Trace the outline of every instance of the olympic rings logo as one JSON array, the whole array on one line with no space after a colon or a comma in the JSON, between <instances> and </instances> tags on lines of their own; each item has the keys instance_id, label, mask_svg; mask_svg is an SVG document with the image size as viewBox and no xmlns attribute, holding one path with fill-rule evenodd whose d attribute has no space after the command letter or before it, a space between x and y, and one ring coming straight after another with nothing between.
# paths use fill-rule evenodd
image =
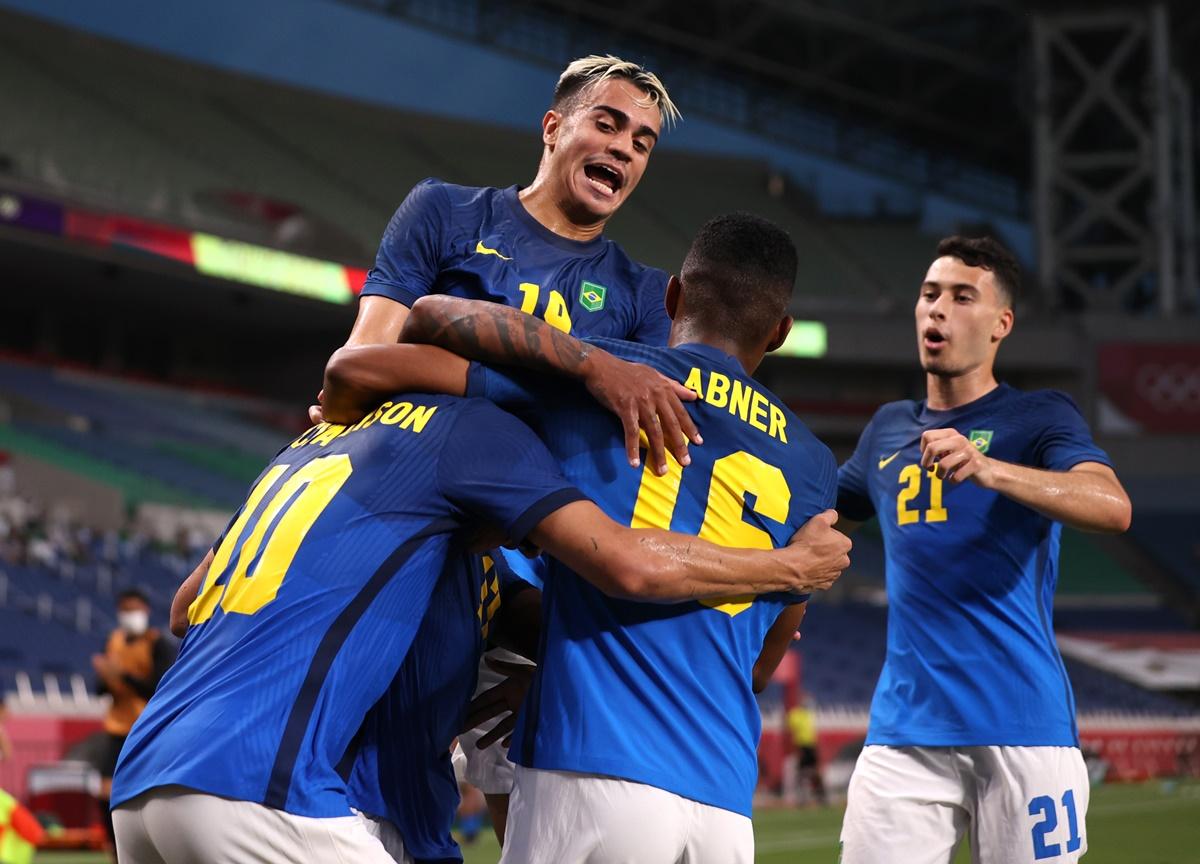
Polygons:
<instances>
[{"instance_id":1,"label":"olympic rings logo","mask_svg":"<svg viewBox=\"0 0 1200 864\"><path fill-rule=\"evenodd\" d=\"M1165 413L1180 412L1190 414L1200 413L1200 366L1180 362L1171 364L1147 363L1137 370L1134 383L1137 394L1159 411Z\"/></svg>"}]
</instances>

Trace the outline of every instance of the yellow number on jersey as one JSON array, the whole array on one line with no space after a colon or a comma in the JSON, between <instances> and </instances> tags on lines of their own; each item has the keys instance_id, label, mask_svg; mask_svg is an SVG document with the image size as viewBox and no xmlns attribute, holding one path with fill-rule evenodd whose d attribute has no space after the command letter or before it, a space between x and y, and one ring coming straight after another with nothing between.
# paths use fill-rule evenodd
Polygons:
<instances>
[{"instance_id":1,"label":"yellow number on jersey","mask_svg":"<svg viewBox=\"0 0 1200 864\"><path fill-rule=\"evenodd\" d=\"M572 324L566 302L562 295L556 290L552 289L549 293L545 309L542 316L547 323L565 333L570 333ZM523 282L518 286L522 294L521 311L527 314L535 315L540 294L541 286L535 283Z\"/></svg>"},{"instance_id":2,"label":"yellow number on jersey","mask_svg":"<svg viewBox=\"0 0 1200 864\"><path fill-rule=\"evenodd\" d=\"M275 465L252 490L239 517L230 529L213 559L200 592L189 608L189 624L199 624L211 618L219 604L225 612L252 615L274 599L305 535L352 473L349 455L339 454L314 459L291 476L270 500L247 536L248 523L264 497L290 466ZM238 559L225 584L217 584L220 575L226 571L242 537Z\"/></svg>"},{"instance_id":3,"label":"yellow number on jersey","mask_svg":"<svg viewBox=\"0 0 1200 864\"><path fill-rule=\"evenodd\" d=\"M927 475L930 481L930 508L925 511L924 518L927 523L946 521L949 513L942 505L943 480L938 477L934 468L924 472L918 464L911 464L904 467L899 474L899 482L905 486L897 495L896 505L898 525L902 526L920 521L920 510L910 509L907 505L919 494L923 472Z\"/></svg>"},{"instance_id":4,"label":"yellow number on jersey","mask_svg":"<svg viewBox=\"0 0 1200 864\"><path fill-rule=\"evenodd\" d=\"M791 494L782 470L745 451L739 451L716 460L713 466L705 514L698 537L723 546L770 549L774 543L767 532L745 521L743 511L746 494L754 495L753 511L778 522L786 522ZM669 529L679 494L683 468L668 452L668 473L662 476L655 475L648 464L644 470L630 527ZM705 605L733 616L749 608L755 597L750 594L699 601Z\"/></svg>"}]
</instances>

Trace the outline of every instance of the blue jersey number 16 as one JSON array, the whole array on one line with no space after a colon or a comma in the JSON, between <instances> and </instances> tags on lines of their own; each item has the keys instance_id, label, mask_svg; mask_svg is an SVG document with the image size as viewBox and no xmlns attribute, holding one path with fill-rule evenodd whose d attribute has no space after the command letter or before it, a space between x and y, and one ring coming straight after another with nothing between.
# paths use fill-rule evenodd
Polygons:
<instances>
[{"instance_id":1,"label":"blue jersey number 16","mask_svg":"<svg viewBox=\"0 0 1200 864\"><path fill-rule=\"evenodd\" d=\"M1032 827L1033 852L1036 861L1060 856L1062 852L1061 843L1046 844L1046 835L1052 833L1058 826L1055 800L1049 796L1038 796L1029 801L1028 812L1031 816L1041 815L1043 819ZM1061 803L1067 815L1069 834L1065 850L1069 853L1078 851L1081 845L1076 809L1073 790L1068 790L1062 796Z\"/></svg>"}]
</instances>

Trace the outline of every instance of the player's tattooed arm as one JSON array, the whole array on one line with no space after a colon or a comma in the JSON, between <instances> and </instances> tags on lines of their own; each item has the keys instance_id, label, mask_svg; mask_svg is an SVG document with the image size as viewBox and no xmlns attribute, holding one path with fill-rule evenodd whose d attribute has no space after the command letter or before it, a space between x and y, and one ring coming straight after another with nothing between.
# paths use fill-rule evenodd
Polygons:
<instances>
[{"instance_id":1,"label":"player's tattooed arm","mask_svg":"<svg viewBox=\"0 0 1200 864\"><path fill-rule=\"evenodd\" d=\"M416 301L401 332L401 341L436 345L473 360L497 364L506 364L574 378L585 384L594 398L622 420L628 459L633 466L639 466L639 429L645 433L654 467L662 475L668 469L664 450L670 450L681 465L689 465L688 442L703 443L682 402L696 399L696 393L647 366L620 360L607 352L560 331L540 319L507 306L434 294Z\"/></svg>"},{"instance_id":2,"label":"player's tattooed arm","mask_svg":"<svg viewBox=\"0 0 1200 864\"><path fill-rule=\"evenodd\" d=\"M1096 462L1083 462L1066 471L1052 471L997 460L982 453L964 435L952 428L925 431L922 436L922 467L936 471L939 477L958 483L970 480L981 487L995 491L1050 518L1082 531L1102 533L1121 533L1128 529L1131 519L1131 502L1112 467Z\"/></svg>"}]
</instances>

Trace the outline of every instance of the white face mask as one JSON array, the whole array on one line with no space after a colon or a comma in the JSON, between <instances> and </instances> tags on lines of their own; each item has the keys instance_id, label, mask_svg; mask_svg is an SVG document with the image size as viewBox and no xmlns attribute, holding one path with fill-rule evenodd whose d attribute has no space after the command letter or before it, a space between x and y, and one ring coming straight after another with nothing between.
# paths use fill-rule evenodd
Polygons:
<instances>
[{"instance_id":1,"label":"white face mask","mask_svg":"<svg viewBox=\"0 0 1200 864\"><path fill-rule=\"evenodd\" d=\"M132 636L139 636L146 632L149 622L149 612L142 610L128 610L118 612L117 619L119 626L128 634Z\"/></svg>"}]
</instances>

